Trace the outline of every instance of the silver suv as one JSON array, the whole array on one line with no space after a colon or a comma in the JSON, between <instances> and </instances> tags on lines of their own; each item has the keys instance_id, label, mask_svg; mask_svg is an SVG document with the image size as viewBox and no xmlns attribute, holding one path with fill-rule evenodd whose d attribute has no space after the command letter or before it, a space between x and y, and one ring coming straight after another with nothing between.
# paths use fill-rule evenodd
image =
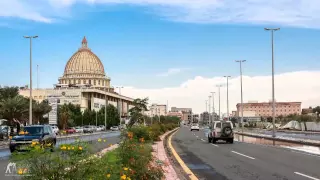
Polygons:
<instances>
[{"instance_id":1,"label":"silver suv","mask_svg":"<svg viewBox=\"0 0 320 180\"><path fill-rule=\"evenodd\" d=\"M211 142L214 143L219 140L223 140L230 143L233 143L234 138L233 129L233 125L231 121L214 121L212 125L211 129L208 134L208 142L211 143Z\"/></svg>"}]
</instances>

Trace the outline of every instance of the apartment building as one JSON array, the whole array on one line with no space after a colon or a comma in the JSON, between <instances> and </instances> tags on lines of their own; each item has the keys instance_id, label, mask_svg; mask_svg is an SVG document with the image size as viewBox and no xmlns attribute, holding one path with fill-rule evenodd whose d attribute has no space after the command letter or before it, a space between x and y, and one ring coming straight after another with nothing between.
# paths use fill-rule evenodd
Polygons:
<instances>
[{"instance_id":1,"label":"apartment building","mask_svg":"<svg viewBox=\"0 0 320 180\"><path fill-rule=\"evenodd\" d=\"M272 102L271 101L269 102L255 102L243 103L243 111L246 112L252 112L249 114L255 114L255 116L259 116L266 117L272 116L272 110L273 110L272 106ZM278 116L283 115L281 116L286 116L290 114L301 114L301 102L275 102L275 115ZM239 103L236 105L237 109L237 116L241 115L241 103Z\"/></svg>"}]
</instances>

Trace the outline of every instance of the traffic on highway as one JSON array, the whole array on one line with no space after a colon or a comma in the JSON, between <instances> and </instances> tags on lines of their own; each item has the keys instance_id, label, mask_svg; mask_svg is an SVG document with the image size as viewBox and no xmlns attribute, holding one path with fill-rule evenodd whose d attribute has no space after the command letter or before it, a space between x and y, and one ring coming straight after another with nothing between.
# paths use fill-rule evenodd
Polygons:
<instances>
[{"instance_id":1,"label":"traffic on highway","mask_svg":"<svg viewBox=\"0 0 320 180\"><path fill-rule=\"evenodd\" d=\"M233 180L277 180L281 179L292 180L301 180L305 179L320 180L320 174L319 167L320 161L320 157L315 154L302 152L302 151L264 144L253 144L249 142L243 142L236 134L234 137L234 143L230 143L224 139L220 139L216 137L231 137L230 134L233 134L232 129L230 133L230 128L224 128L228 130L217 128L215 124L214 128L200 127L200 131L190 131L191 127L189 126L182 126L172 137L172 143L173 147L177 152L184 163L198 179L204 179L225 180L229 179ZM220 135L218 131L222 132Z\"/></svg>"}]
</instances>

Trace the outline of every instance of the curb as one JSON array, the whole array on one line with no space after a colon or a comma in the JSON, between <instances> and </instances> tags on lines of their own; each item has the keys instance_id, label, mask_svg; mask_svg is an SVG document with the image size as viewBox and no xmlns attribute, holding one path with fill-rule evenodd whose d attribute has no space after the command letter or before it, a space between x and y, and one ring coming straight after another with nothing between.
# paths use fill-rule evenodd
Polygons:
<instances>
[{"instance_id":1,"label":"curb","mask_svg":"<svg viewBox=\"0 0 320 180\"><path fill-rule=\"evenodd\" d=\"M173 135L177 132L179 128L177 128L173 131L175 132L170 133L170 135L167 141L168 143L169 148L172 154L175 158L178 163L179 163L183 170L184 170L185 174L187 174L191 180L198 180L198 179L194 174L187 166L177 153L173 147L171 142L172 138Z\"/></svg>"},{"instance_id":2,"label":"curb","mask_svg":"<svg viewBox=\"0 0 320 180\"><path fill-rule=\"evenodd\" d=\"M250 137L261 138L271 140L283 142L296 143L296 144L307 145L320 147L320 142L308 142L301 140L285 139L275 137L275 138L273 137L263 136L256 134L243 133L239 132L234 132L235 134L242 135Z\"/></svg>"}]
</instances>

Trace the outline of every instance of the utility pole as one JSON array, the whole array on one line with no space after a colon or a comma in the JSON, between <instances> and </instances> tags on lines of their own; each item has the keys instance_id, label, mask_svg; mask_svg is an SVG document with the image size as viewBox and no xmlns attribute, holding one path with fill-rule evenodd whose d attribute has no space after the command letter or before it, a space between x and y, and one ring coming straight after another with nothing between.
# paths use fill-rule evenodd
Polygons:
<instances>
[{"instance_id":1,"label":"utility pole","mask_svg":"<svg viewBox=\"0 0 320 180\"><path fill-rule=\"evenodd\" d=\"M236 62L239 62L240 66L240 81L241 89L240 87L241 91L241 126L242 124L241 128L243 134L244 131L244 127L243 118L243 92L242 77L242 63L247 61L245 60L236 60ZM244 138L242 134L242 140L243 142L243 138Z\"/></svg>"},{"instance_id":2,"label":"utility pole","mask_svg":"<svg viewBox=\"0 0 320 180\"><path fill-rule=\"evenodd\" d=\"M120 123L121 125L122 117L121 119L122 113L122 100L120 96L119 101L119 109L120 119ZM115 87L119 89L119 94L121 97L121 89L124 87L120 86L122 87Z\"/></svg>"},{"instance_id":3,"label":"utility pole","mask_svg":"<svg viewBox=\"0 0 320 180\"><path fill-rule=\"evenodd\" d=\"M30 84L29 91L30 89L29 105L29 125L32 125L32 116L33 118L32 114L33 116L32 111L32 99L33 101L32 94L32 40L33 38L37 38L39 36L24 36L24 38L30 39Z\"/></svg>"},{"instance_id":4,"label":"utility pole","mask_svg":"<svg viewBox=\"0 0 320 180\"><path fill-rule=\"evenodd\" d=\"M272 120L273 124L273 132L272 136L275 138L276 137L275 130L276 132L275 127L275 95L274 78L274 32L280 30L280 28L263 28L267 31L271 31L271 40L272 56L272 105L273 109L272 116L273 122ZM273 140L273 145L275 145L275 143Z\"/></svg>"},{"instance_id":5,"label":"utility pole","mask_svg":"<svg viewBox=\"0 0 320 180\"><path fill-rule=\"evenodd\" d=\"M227 116L228 120L230 120L229 117L229 98L228 94L229 90L228 87L229 89L229 82L228 84L229 78L232 76L223 76L227 78Z\"/></svg>"},{"instance_id":6,"label":"utility pole","mask_svg":"<svg viewBox=\"0 0 320 180\"><path fill-rule=\"evenodd\" d=\"M105 83L105 105L104 109L105 109L104 117L105 123L105 130L107 130L107 109L108 103L107 88L107 83ZM120 123L121 125L121 121L120 119Z\"/></svg>"},{"instance_id":7,"label":"utility pole","mask_svg":"<svg viewBox=\"0 0 320 180\"><path fill-rule=\"evenodd\" d=\"M39 68L39 65L37 65L37 89L39 89L39 70L38 72Z\"/></svg>"},{"instance_id":8,"label":"utility pole","mask_svg":"<svg viewBox=\"0 0 320 180\"><path fill-rule=\"evenodd\" d=\"M209 100L208 98L209 106L209 113L208 111L209 117L209 124L213 123L212 122L211 115L211 96L208 96Z\"/></svg>"},{"instance_id":9,"label":"utility pole","mask_svg":"<svg viewBox=\"0 0 320 180\"><path fill-rule=\"evenodd\" d=\"M221 108L220 104L221 100L220 102L220 87L221 89L222 85L217 85L218 89L219 101L219 121L221 118L221 111L220 106Z\"/></svg>"},{"instance_id":10,"label":"utility pole","mask_svg":"<svg viewBox=\"0 0 320 180\"><path fill-rule=\"evenodd\" d=\"M215 119L215 111L214 100L214 96L215 92L210 92L212 95L212 121L216 120ZM212 123L212 122L211 121L211 123Z\"/></svg>"}]
</instances>

